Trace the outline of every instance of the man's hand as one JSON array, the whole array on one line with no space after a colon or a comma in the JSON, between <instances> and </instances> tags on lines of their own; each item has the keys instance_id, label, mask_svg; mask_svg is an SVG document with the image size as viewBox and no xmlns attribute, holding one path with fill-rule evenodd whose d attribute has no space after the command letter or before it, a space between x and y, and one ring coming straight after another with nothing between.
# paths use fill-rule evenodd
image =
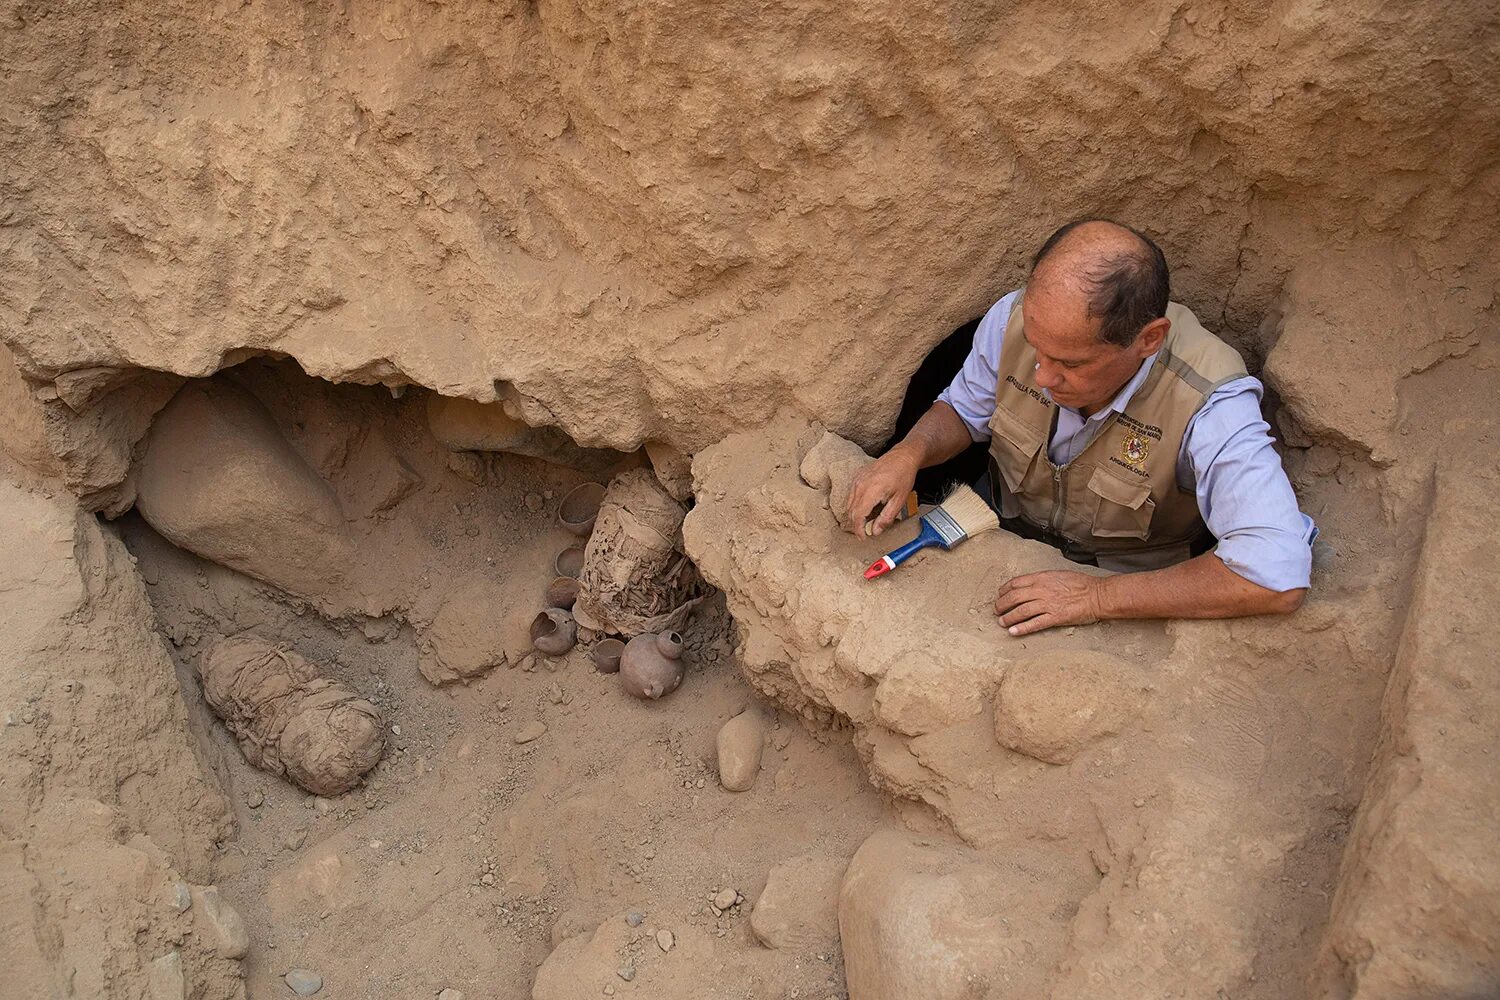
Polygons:
<instances>
[{"instance_id":1,"label":"man's hand","mask_svg":"<svg viewBox=\"0 0 1500 1000\"><path fill-rule=\"evenodd\" d=\"M877 460L866 465L855 475L850 488L846 510L851 531L857 534L879 535L895 521L914 485L917 472L921 464L921 456L902 444L898 444ZM876 508L884 505L869 531L865 531L866 523Z\"/></svg>"},{"instance_id":2,"label":"man's hand","mask_svg":"<svg viewBox=\"0 0 1500 1000\"><path fill-rule=\"evenodd\" d=\"M1102 620L1101 593L1102 578L1076 572L1059 570L1034 573L1013 578L999 589L995 603L995 611L1001 623L1014 636L1024 636L1053 627L1094 623Z\"/></svg>"}]
</instances>

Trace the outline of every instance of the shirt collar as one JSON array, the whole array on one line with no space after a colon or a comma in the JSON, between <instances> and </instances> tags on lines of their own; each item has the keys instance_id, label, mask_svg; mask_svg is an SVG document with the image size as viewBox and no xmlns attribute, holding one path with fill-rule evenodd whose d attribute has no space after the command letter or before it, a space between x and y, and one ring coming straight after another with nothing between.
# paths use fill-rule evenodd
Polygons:
<instances>
[{"instance_id":1,"label":"shirt collar","mask_svg":"<svg viewBox=\"0 0 1500 1000\"><path fill-rule=\"evenodd\" d=\"M1092 420L1100 419L1112 412L1118 413L1123 412L1135 394L1146 380L1158 356L1158 352L1147 357L1132 378L1122 387L1109 404L1087 419ZM1062 404L1057 404L1060 408L1081 416L1078 411ZM1044 390L1049 400L1051 400L1050 392Z\"/></svg>"}]
</instances>

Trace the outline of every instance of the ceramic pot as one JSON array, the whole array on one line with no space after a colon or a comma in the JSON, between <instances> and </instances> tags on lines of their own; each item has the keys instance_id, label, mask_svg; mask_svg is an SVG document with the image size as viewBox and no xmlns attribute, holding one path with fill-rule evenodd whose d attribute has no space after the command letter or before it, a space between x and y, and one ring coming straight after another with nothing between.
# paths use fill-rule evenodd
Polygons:
<instances>
[{"instance_id":1,"label":"ceramic pot","mask_svg":"<svg viewBox=\"0 0 1500 1000\"><path fill-rule=\"evenodd\" d=\"M558 511L558 522L569 532L582 537L588 536L592 530L596 520L606 492L606 487L599 483L585 483L570 490L561 500Z\"/></svg>"},{"instance_id":2,"label":"ceramic pot","mask_svg":"<svg viewBox=\"0 0 1500 1000\"><path fill-rule=\"evenodd\" d=\"M597 671L601 673L617 673L620 669L622 655L626 644L618 639L603 639L592 648L592 655Z\"/></svg>"},{"instance_id":3,"label":"ceramic pot","mask_svg":"<svg viewBox=\"0 0 1500 1000\"><path fill-rule=\"evenodd\" d=\"M544 592L544 598L547 607L556 608L567 610L572 608L577 598L579 591L579 580L566 576L558 576L549 583Z\"/></svg>"},{"instance_id":4,"label":"ceramic pot","mask_svg":"<svg viewBox=\"0 0 1500 1000\"><path fill-rule=\"evenodd\" d=\"M628 693L638 698L656 700L672 692L680 685L685 672L681 657L683 644L681 635L673 630L657 634L638 635L627 643L621 656L620 673L622 685Z\"/></svg>"},{"instance_id":5,"label":"ceramic pot","mask_svg":"<svg viewBox=\"0 0 1500 1000\"><path fill-rule=\"evenodd\" d=\"M541 653L551 656L559 656L571 649L576 642L577 624L568 611L557 608L548 608L536 616L530 627L530 634L534 647Z\"/></svg>"},{"instance_id":6,"label":"ceramic pot","mask_svg":"<svg viewBox=\"0 0 1500 1000\"><path fill-rule=\"evenodd\" d=\"M572 545L562 550L556 557L554 567L557 575L566 577L577 578L582 571L584 560L584 547L580 545Z\"/></svg>"}]
</instances>

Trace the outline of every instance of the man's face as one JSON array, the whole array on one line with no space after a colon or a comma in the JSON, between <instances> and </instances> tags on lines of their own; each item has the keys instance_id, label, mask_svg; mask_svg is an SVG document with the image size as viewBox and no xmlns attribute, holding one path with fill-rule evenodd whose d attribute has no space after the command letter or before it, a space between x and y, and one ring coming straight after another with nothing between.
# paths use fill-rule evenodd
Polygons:
<instances>
[{"instance_id":1,"label":"man's face","mask_svg":"<svg viewBox=\"0 0 1500 1000\"><path fill-rule=\"evenodd\" d=\"M1084 297L1067 288L1051 285L1027 291L1023 299L1024 337L1036 352L1038 366L1034 374L1036 386L1046 389L1057 403L1090 415L1108 404L1155 348L1142 343L1144 336L1128 347L1121 347L1099 340L1100 319L1088 316Z\"/></svg>"}]
</instances>

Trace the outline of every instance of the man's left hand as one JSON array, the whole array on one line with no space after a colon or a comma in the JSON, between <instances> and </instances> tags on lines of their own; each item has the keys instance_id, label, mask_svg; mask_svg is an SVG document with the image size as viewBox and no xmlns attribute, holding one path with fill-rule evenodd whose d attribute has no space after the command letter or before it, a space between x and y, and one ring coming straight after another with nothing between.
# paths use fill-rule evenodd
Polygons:
<instances>
[{"instance_id":1,"label":"man's left hand","mask_svg":"<svg viewBox=\"0 0 1500 1000\"><path fill-rule=\"evenodd\" d=\"M999 589L995 603L995 611L1001 623L1014 636L1023 636L1054 627L1094 623L1101 620L1100 578L1072 571L1046 571L1014 577Z\"/></svg>"}]
</instances>

